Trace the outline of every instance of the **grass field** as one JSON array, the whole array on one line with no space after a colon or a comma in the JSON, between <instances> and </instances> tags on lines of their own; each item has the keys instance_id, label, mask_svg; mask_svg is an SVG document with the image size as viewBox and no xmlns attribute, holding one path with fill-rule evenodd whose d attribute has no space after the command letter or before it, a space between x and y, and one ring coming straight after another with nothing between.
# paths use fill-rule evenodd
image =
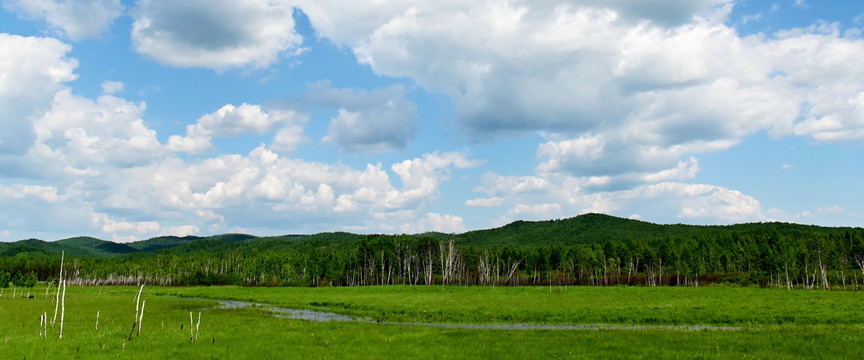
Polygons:
<instances>
[{"instance_id":1,"label":"grass field","mask_svg":"<svg viewBox=\"0 0 864 360\"><path fill-rule=\"evenodd\" d=\"M546 287L426 287L284 288L201 287L170 288L145 287L142 297L146 304L141 335L128 340L135 308L136 287L68 287L63 339L58 339L59 323L49 329L49 338L39 338L39 315L46 311L53 318L54 303L44 297L44 287L34 289L30 299L12 298L9 288L0 299L0 357L5 359L138 358L258 359L267 358L716 358L860 358L864 350L864 298L861 293L834 291L794 291L750 288ZM488 323L678 325L713 325L738 326L744 329L687 331L675 327L598 330L526 330L450 329L422 326L392 325L361 322L313 322L272 317L270 312L256 308L220 309L215 301L182 297L241 300L291 308L313 309L394 322L479 324ZM202 315L198 343L190 343L189 312ZM95 330L96 312L100 311L99 330Z\"/></svg>"}]
</instances>

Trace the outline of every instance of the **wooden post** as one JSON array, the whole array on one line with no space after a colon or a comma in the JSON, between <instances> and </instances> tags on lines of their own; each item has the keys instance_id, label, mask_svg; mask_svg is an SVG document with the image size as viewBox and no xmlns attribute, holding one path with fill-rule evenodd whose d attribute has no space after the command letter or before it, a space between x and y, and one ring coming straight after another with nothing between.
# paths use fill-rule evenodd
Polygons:
<instances>
[{"instance_id":1,"label":"wooden post","mask_svg":"<svg viewBox=\"0 0 864 360\"><path fill-rule=\"evenodd\" d=\"M194 341L194 329L193 314L190 310L190 343L193 343Z\"/></svg>"},{"instance_id":2,"label":"wooden post","mask_svg":"<svg viewBox=\"0 0 864 360\"><path fill-rule=\"evenodd\" d=\"M61 283L63 283L63 292L61 302L62 300L61 311L61 317L59 333L59 338L62 339L63 324L65 315L65 294L67 285L65 280Z\"/></svg>"},{"instance_id":3,"label":"wooden post","mask_svg":"<svg viewBox=\"0 0 864 360\"><path fill-rule=\"evenodd\" d=\"M61 257L60 272L58 282L58 286L56 294L55 305L55 311L54 316L51 323L52 327L53 327L56 321L56 317L60 299L60 288L62 284L63 274L63 261L65 256L65 252L61 252Z\"/></svg>"},{"instance_id":4,"label":"wooden post","mask_svg":"<svg viewBox=\"0 0 864 360\"><path fill-rule=\"evenodd\" d=\"M201 318L201 312L199 312L198 320L196 325L195 328L195 341L197 344L197 340L199 331L200 322Z\"/></svg>"},{"instance_id":5,"label":"wooden post","mask_svg":"<svg viewBox=\"0 0 864 360\"><path fill-rule=\"evenodd\" d=\"M135 333L136 325L138 325L139 311L139 307L140 297L143 290L144 284L142 284L139 290L139 292L136 299L136 312L133 318L133 324L129 334L128 339L131 340L133 334Z\"/></svg>"},{"instance_id":6,"label":"wooden post","mask_svg":"<svg viewBox=\"0 0 864 360\"><path fill-rule=\"evenodd\" d=\"M141 306L141 310L140 317L138 321L138 325L137 336L140 336L142 324L143 324L143 321L144 307L146 303L146 300L143 300Z\"/></svg>"}]
</instances>

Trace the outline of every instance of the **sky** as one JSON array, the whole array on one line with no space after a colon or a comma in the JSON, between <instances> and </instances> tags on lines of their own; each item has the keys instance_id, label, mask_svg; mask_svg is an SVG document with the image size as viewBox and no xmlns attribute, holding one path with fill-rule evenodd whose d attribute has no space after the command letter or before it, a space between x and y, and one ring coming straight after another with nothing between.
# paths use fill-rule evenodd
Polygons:
<instances>
[{"instance_id":1,"label":"sky","mask_svg":"<svg viewBox=\"0 0 864 360\"><path fill-rule=\"evenodd\" d=\"M339 231L362 233L461 232L500 226L513 221L557 219L593 212L658 223L717 224L776 221L833 226L864 226L864 65L864 1L669 0L477 1L377 0L373 1L297 0L0 0L0 242L32 238L54 240L85 235L124 243L164 235L208 235L233 232L264 236Z\"/></svg>"}]
</instances>

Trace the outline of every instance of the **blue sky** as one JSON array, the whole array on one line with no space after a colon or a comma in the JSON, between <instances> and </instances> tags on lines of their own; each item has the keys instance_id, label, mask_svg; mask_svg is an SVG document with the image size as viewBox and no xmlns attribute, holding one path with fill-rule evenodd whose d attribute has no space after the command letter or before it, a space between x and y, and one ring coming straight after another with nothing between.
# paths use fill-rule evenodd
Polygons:
<instances>
[{"instance_id":1,"label":"blue sky","mask_svg":"<svg viewBox=\"0 0 864 360\"><path fill-rule=\"evenodd\" d=\"M342 230L363 233L457 232L499 226L512 221L563 218L593 211L659 223L720 224L763 221L783 221L834 226L861 226L864 221L861 156L864 137L864 4L856 2L692 0L636 1L408 1L344 2L338 1L0 0L0 242L34 237L49 240L85 235L116 241L132 241L162 235L206 235L229 232L268 235Z\"/></svg>"}]
</instances>

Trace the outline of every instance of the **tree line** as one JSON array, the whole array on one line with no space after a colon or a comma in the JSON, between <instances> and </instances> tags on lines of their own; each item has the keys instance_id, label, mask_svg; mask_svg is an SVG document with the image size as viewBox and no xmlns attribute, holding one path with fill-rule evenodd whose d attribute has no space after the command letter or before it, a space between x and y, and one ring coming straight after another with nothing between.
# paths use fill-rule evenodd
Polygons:
<instances>
[{"instance_id":1,"label":"tree line","mask_svg":"<svg viewBox=\"0 0 864 360\"><path fill-rule=\"evenodd\" d=\"M818 289L861 289L864 285L864 232L859 229L830 233L808 232L786 232L773 229L769 231L738 232L680 236L628 237L596 243L534 246L516 245L481 247L460 244L455 237L448 238L401 235L374 235L339 241L307 241L275 247L262 244L233 243L187 253L174 253L170 250L163 250L150 256L102 258L67 258L69 282L81 284L123 284L200 285L232 284L254 286L358 286L399 284L420 285L587 285L700 286L713 283L748 286ZM41 281L52 280L59 270L59 257L12 257L0 259L0 283L4 271L13 274L32 274Z\"/></svg>"}]
</instances>

